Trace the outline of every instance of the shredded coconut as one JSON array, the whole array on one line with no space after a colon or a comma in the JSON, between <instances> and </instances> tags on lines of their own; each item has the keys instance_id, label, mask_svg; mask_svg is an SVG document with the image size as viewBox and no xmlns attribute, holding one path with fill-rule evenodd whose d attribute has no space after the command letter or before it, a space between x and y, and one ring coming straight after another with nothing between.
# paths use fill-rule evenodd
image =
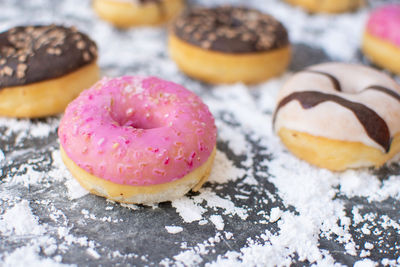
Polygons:
<instances>
[{"instance_id":1,"label":"shredded coconut","mask_svg":"<svg viewBox=\"0 0 400 267\"><path fill-rule=\"evenodd\" d=\"M210 217L210 221L215 225L216 229L221 231L222 230L224 229L224 224L225 226L223 219L220 215L211 215Z\"/></svg>"},{"instance_id":2,"label":"shredded coconut","mask_svg":"<svg viewBox=\"0 0 400 267\"><path fill-rule=\"evenodd\" d=\"M16 235L41 235L46 231L44 225L39 225L38 219L39 218L32 214L28 201L22 199L22 201L6 211L0 218L0 232L7 235L15 234Z\"/></svg>"},{"instance_id":3,"label":"shredded coconut","mask_svg":"<svg viewBox=\"0 0 400 267\"><path fill-rule=\"evenodd\" d=\"M99 47L99 64L105 76L132 75L155 75L181 84L200 95L215 116L218 129L218 149L209 180L198 193L191 193L170 203L148 206L115 203L89 194L74 179L62 162L56 133L60 116L37 120L0 118L0 238L5 245L0 246L0 266L59 266L70 263L87 265L86 259L107 265L123 264L128 265L195 266L287 266L291 265L338 266L349 263L359 266L400 265L400 244L392 241L400 235L400 222L396 213L400 199L399 155L380 170L364 169L335 173L314 167L296 158L287 151L272 131L272 115L278 90L291 73L312 63L333 60L353 62L365 61L359 51L362 32L369 8L342 15L311 15L282 1L270 0L266 6L262 1L250 0L245 3L270 13L283 22L288 29L293 46L293 60L290 70L282 76L256 86L247 86L242 84L211 86L186 78L167 55L164 28L135 28L121 31L98 19L91 10L90 1L73 0L65 1L25 1L22 8L13 0L2 2L1 31L18 24L40 23L71 23L95 39ZM169 248L147 247L143 250L143 244L152 244L167 231ZM221 2L197 0L201 4L211 5ZM128 93L142 89L139 85L126 89ZM238 0L230 0L236 4L244 4Z\"/></svg>"},{"instance_id":4,"label":"shredded coconut","mask_svg":"<svg viewBox=\"0 0 400 267\"><path fill-rule=\"evenodd\" d=\"M183 230L183 228L179 226L165 226L165 230L166 229L168 233L172 234L176 234L182 232Z\"/></svg>"}]
</instances>

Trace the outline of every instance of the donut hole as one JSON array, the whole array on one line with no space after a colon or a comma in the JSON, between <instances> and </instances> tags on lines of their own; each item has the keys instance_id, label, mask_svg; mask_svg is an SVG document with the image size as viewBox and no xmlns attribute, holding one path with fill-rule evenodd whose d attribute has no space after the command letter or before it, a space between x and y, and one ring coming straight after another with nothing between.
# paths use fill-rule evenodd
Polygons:
<instances>
[{"instance_id":1,"label":"donut hole","mask_svg":"<svg viewBox=\"0 0 400 267\"><path fill-rule=\"evenodd\" d=\"M163 126L162 124L158 122L153 120L149 120L145 121L143 119L132 117L131 118L127 118L118 123L123 127L132 127L138 129L143 129L145 130L159 128Z\"/></svg>"},{"instance_id":2,"label":"donut hole","mask_svg":"<svg viewBox=\"0 0 400 267\"><path fill-rule=\"evenodd\" d=\"M145 130L158 128L163 127L163 125L160 120L156 117L152 116L148 113L140 114L136 114L129 116L117 116L119 115L114 113L111 116L114 122L116 122L117 126L124 127L132 127L136 129L143 129Z\"/></svg>"},{"instance_id":3,"label":"donut hole","mask_svg":"<svg viewBox=\"0 0 400 267\"><path fill-rule=\"evenodd\" d=\"M113 121L117 126L122 127L132 127L136 129L143 129L145 130L159 128L164 126L164 124L160 117L159 117L157 112L140 107L135 107L137 108L118 106L120 107L112 106L111 108L110 115Z\"/></svg>"}]
</instances>

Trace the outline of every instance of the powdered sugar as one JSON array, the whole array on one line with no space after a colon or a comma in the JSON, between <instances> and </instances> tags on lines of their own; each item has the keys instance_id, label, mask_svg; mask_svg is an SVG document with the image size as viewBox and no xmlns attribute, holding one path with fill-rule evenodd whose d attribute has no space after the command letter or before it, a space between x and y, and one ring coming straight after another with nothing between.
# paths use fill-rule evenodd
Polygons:
<instances>
[{"instance_id":1,"label":"powdered sugar","mask_svg":"<svg viewBox=\"0 0 400 267\"><path fill-rule=\"evenodd\" d=\"M37 217L32 214L28 201L23 200L19 203L18 203L13 207L9 209L1 216L0 221L0 232L6 235L41 235L46 231L44 225L39 225Z\"/></svg>"},{"instance_id":2,"label":"powdered sugar","mask_svg":"<svg viewBox=\"0 0 400 267\"><path fill-rule=\"evenodd\" d=\"M97 19L90 8L90 3L76 0L62 1L43 0L37 3L24 3L24 8L15 5L14 1L5 2L0 19L9 25L33 20L37 22L68 21L91 35L98 43L100 52L99 63L105 74L111 76L132 74L156 75L179 83L201 95L216 118L218 130L218 148L214 165L209 180L198 193L188 195L169 203L148 207L115 203L89 194L79 186L63 164L59 152L56 134L59 117L36 120L0 118L0 233L5 245L0 247L0 263L5 266L77 264L113 265L117 263L129 265L195 266L204 264L211 266L286 266L292 263L300 265L332 266L341 264L361 266L389 265L394 266L400 264L400 245L397 240L400 233L400 221L397 215L400 198L400 180L398 158L379 170L350 170L340 173L334 173L308 165L289 154L272 132L271 119L277 92L290 73L256 86L234 85L208 86L185 77L168 57L164 40L165 32L163 28L143 28L120 31ZM358 51L363 26L369 9L342 15L310 15L281 1L271 0L266 6L263 1L251 0L247 4L272 13L288 27L291 39L295 44L293 70L311 63L332 58L347 61L363 60ZM199 1L213 4L219 1Z\"/></svg>"},{"instance_id":3,"label":"powdered sugar","mask_svg":"<svg viewBox=\"0 0 400 267\"><path fill-rule=\"evenodd\" d=\"M179 226L165 226L165 228L168 232L168 233L172 234L176 234L182 232L183 230L183 228Z\"/></svg>"}]
</instances>

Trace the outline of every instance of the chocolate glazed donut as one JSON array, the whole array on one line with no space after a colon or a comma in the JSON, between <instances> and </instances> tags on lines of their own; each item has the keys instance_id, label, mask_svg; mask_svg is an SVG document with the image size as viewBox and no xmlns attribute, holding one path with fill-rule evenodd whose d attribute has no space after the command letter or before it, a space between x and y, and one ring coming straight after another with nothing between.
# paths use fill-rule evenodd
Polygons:
<instances>
[{"instance_id":1,"label":"chocolate glazed donut","mask_svg":"<svg viewBox=\"0 0 400 267\"><path fill-rule=\"evenodd\" d=\"M339 63L328 63L311 67L294 75L284 86L280 94L279 100L273 118L273 127L287 147L300 157L317 165L335 170L341 170L348 167L369 166L379 166L399 151L397 136L400 131L400 104L400 88L391 78L375 70L361 66ZM349 145L357 144L372 149L382 157L375 155L368 157L368 153L355 157L353 152L351 162L342 162L347 155L320 155L321 158L329 158L331 162L325 162L321 159L309 159L309 155L303 156L298 146L293 147L292 141L304 135L311 141L325 141L334 140ZM313 153L319 154L317 147ZM339 165L335 165L334 161L340 161ZM311 142L311 146L317 144Z\"/></svg>"},{"instance_id":2,"label":"chocolate glazed donut","mask_svg":"<svg viewBox=\"0 0 400 267\"><path fill-rule=\"evenodd\" d=\"M0 34L0 52L1 56L0 63L0 88L23 85L59 77L95 61L97 57L97 46L88 36L79 32L73 27L69 28L62 26L51 25L49 26L38 26L16 27Z\"/></svg>"},{"instance_id":3,"label":"chocolate glazed donut","mask_svg":"<svg viewBox=\"0 0 400 267\"><path fill-rule=\"evenodd\" d=\"M261 82L278 75L285 71L290 59L291 52L288 34L283 24L271 16L256 10L243 7L223 6L214 8L196 8L188 10L180 15L172 25L169 37L169 53L181 70L191 77L210 83L228 83L243 82L248 84Z\"/></svg>"},{"instance_id":4,"label":"chocolate glazed donut","mask_svg":"<svg viewBox=\"0 0 400 267\"><path fill-rule=\"evenodd\" d=\"M96 63L97 55L97 48L95 43L86 35L80 32L76 28L52 25L45 26L40 25L36 26L30 26L16 27L0 34L0 116L19 117L41 117L62 112L68 103L73 99L83 90L87 88L97 81L99 76L99 70Z\"/></svg>"}]
</instances>

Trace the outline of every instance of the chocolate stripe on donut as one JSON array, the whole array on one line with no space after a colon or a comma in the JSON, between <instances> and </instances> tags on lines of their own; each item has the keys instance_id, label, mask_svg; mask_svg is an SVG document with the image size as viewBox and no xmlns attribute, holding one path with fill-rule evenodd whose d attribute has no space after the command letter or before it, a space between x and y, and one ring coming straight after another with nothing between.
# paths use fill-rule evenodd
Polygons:
<instances>
[{"instance_id":1,"label":"chocolate stripe on donut","mask_svg":"<svg viewBox=\"0 0 400 267\"><path fill-rule=\"evenodd\" d=\"M334 102L352 111L364 128L368 136L377 143L384 148L387 153L390 150L391 138L388 126L384 120L374 111L366 106L365 105L347 100L338 96L315 91L304 91L302 92L296 92L287 96L280 101L273 116L273 124L274 126L277 114L281 108L290 102L296 100L300 102L301 106L305 109L309 109L314 107L321 103L328 101Z\"/></svg>"},{"instance_id":2,"label":"chocolate stripe on donut","mask_svg":"<svg viewBox=\"0 0 400 267\"><path fill-rule=\"evenodd\" d=\"M366 90L374 90L382 92L389 95L394 98L400 102L400 95L395 92L394 91L382 86L374 85L373 85L363 89Z\"/></svg>"},{"instance_id":3,"label":"chocolate stripe on donut","mask_svg":"<svg viewBox=\"0 0 400 267\"><path fill-rule=\"evenodd\" d=\"M308 72L316 74L318 74L328 77L331 82L332 83L335 90L341 92L342 90L341 85L338 79L334 76L328 73L320 71L310 70L305 70L302 72Z\"/></svg>"}]
</instances>

